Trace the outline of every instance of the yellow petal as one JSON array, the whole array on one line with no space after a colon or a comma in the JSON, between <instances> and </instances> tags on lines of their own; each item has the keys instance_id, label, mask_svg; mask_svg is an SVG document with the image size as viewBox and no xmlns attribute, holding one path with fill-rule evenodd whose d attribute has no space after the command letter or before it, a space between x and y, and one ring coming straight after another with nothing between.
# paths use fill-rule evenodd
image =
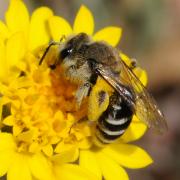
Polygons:
<instances>
[{"instance_id":1,"label":"yellow petal","mask_svg":"<svg viewBox=\"0 0 180 180\"><path fill-rule=\"evenodd\" d=\"M39 146L38 142L34 142L30 144L29 148L29 152L34 153L40 150L40 146Z\"/></svg>"},{"instance_id":2,"label":"yellow petal","mask_svg":"<svg viewBox=\"0 0 180 180\"><path fill-rule=\"evenodd\" d=\"M1 131L0 136L0 151L11 150L15 150L16 147L12 134L8 133L2 133Z\"/></svg>"},{"instance_id":3,"label":"yellow petal","mask_svg":"<svg viewBox=\"0 0 180 180\"><path fill-rule=\"evenodd\" d=\"M0 80L3 80L7 75L7 65L6 62L7 64L6 59L5 46L3 41L4 40L0 39Z\"/></svg>"},{"instance_id":4,"label":"yellow petal","mask_svg":"<svg viewBox=\"0 0 180 180\"><path fill-rule=\"evenodd\" d=\"M30 26L30 45L29 45L31 50L33 50L38 47L41 46L48 44L50 39L50 33L48 27L47 28L49 17L50 19L53 15L53 12L48 8L46 7L42 7L37 9L33 12L31 19Z\"/></svg>"},{"instance_id":5,"label":"yellow petal","mask_svg":"<svg viewBox=\"0 0 180 180\"><path fill-rule=\"evenodd\" d=\"M142 69L138 67L134 69L133 70L133 71L138 78L145 87L147 84L147 79L148 81L147 76L146 70L145 72L143 69ZM131 59L125 54L121 52L120 55L121 59L129 66L131 66L132 60L133 59Z\"/></svg>"},{"instance_id":6,"label":"yellow petal","mask_svg":"<svg viewBox=\"0 0 180 180\"><path fill-rule=\"evenodd\" d=\"M72 29L70 25L66 20L61 17L55 16L51 17L49 20L49 24L51 35L53 39L53 40L58 41L65 35L66 36L70 35L72 33Z\"/></svg>"},{"instance_id":7,"label":"yellow petal","mask_svg":"<svg viewBox=\"0 0 180 180\"><path fill-rule=\"evenodd\" d=\"M88 138L84 138L78 142L78 147L81 149L89 149L90 148L92 144L91 140L88 139Z\"/></svg>"},{"instance_id":8,"label":"yellow petal","mask_svg":"<svg viewBox=\"0 0 180 180\"><path fill-rule=\"evenodd\" d=\"M7 125L8 126L13 126L14 122L14 116L12 115L7 116L4 120L3 118L3 124Z\"/></svg>"},{"instance_id":9,"label":"yellow petal","mask_svg":"<svg viewBox=\"0 0 180 180\"><path fill-rule=\"evenodd\" d=\"M73 162L77 160L79 156L79 150L76 148L71 148L71 149L64 151L60 152L57 154L53 156L52 156L51 160L56 163L59 164L70 162Z\"/></svg>"},{"instance_id":10,"label":"yellow petal","mask_svg":"<svg viewBox=\"0 0 180 180\"><path fill-rule=\"evenodd\" d=\"M126 63L126 65L130 66L132 61L127 55L121 52L120 51L120 56L122 60Z\"/></svg>"},{"instance_id":11,"label":"yellow petal","mask_svg":"<svg viewBox=\"0 0 180 180\"><path fill-rule=\"evenodd\" d=\"M108 43L109 44L114 47L119 43L122 33L122 29L117 27L107 27L97 32L93 37L94 40L99 41L104 41Z\"/></svg>"},{"instance_id":12,"label":"yellow petal","mask_svg":"<svg viewBox=\"0 0 180 180\"><path fill-rule=\"evenodd\" d=\"M103 152L105 156L107 156L111 158L115 161L121 165L126 167L135 169L136 168L141 168L145 167L149 165L153 162L152 158L142 149L134 145L122 144L111 144L110 146L103 149L102 152Z\"/></svg>"},{"instance_id":13,"label":"yellow petal","mask_svg":"<svg viewBox=\"0 0 180 180\"><path fill-rule=\"evenodd\" d=\"M22 132L23 128L16 125L14 125L13 128L13 135L16 136L20 134Z\"/></svg>"},{"instance_id":14,"label":"yellow petal","mask_svg":"<svg viewBox=\"0 0 180 180\"><path fill-rule=\"evenodd\" d=\"M30 170L27 163L28 159L28 156L27 156L20 154L16 153L16 155L14 157L13 162L9 168L8 170L7 177L8 180L32 180L32 176L31 175Z\"/></svg>"},{"instance_id":15,"label":"yellow petal","mask_svg":"<svg viewBox=\"0 0 180 180\"><path fill-rule=\"evenodd\" d=\"M2 118L3 106L2 98L0 98L0 121L2 121Z\"/></svg>"},{"instance_id":16,"label":"yellow petal","mask_svg":"<svg viewBox=\"0 0 180 180\"><path fill-rule=\"evenodd\" d=\"M13 33L19 31L25 31L25 33L28 29L29 21L29 16L28 11L23 1L19 0L11 0L10 3L8 11L6 13L6 17L5 15L7 25L8 27Z\"/></svg>"},{"instance_id":17,"label":"yellow petal","mask_svg":"<svg viewBox=\"0 0 180 180\"><path fill-rule=\"evenodd\" d=\"M101 170L99 166L95 157L95 154L93 152L89 151L85 151L81 150L80 153L80 158L79 160L80 166L86 169L90 172L94 174L100 179L102 178L102 175Z\"/></svg>"},{"instance_id":18,"label":"yellow petal","mask_svg":"<svg viewBox=\"0 0 180 180\"><path fill-rule=\"evenodd\" d=\"M13 157L14 159L14 152L11 150L7 150L3 151L0 151L0 164L1 162L0 169L0 176L2 176L6 174L11 164L14 160Z\"/></svg>"},{"instance_id":19,"label":"yellow petal","mask_svg":"<svg viewBox=\"0 0 180 180\"><path fill-rule=\"evenodd\" d=\"M62 141L59 143L58 144L55 149L56 154L57 153L60 153L68 151L76 148L77 147L73 144L68 143L70 144L66 143L65 143Z\"/></svg>"},{"instance_id":20,"label":"yellow petal","mask_svg":"<svg viewBox=\"0 0 180 180\"><path fill-rule=\"evenodd\" d=\"M89 9L86 7L82 5L79 10L75 19L74 25L73 28L73 32L75 33L79 33L83 32L88 34L91 35L93 34L94 28L94 21L93 16Z\"/></svg>"},{"instance_id":21,"label":"yellow petal","mask_svg":"<svg viewBox=\"0 0 180 180\"><path fill-rule=\"evenodd\" d=\"M0 22L0 39L2 39L2 41L3 41L9 37L9 31L6 25L1 21Z\"/></svg>"},{"instance_id":22,"label":"yellow petal","mask_svg":"<svg viewBox=\"0 0 180 180\"><path fill-rule=\"evenodd\" d=\"M6 47L6 57L9 68L11 65L11 67L18 64L23 58L25 54L26 50L26 46L24 34L19 32L11 36L12 37L8 39Z\"/></svg>"},{"instance_id":23,"label":"yellow petal","mask_svg":"<svg viewBox=\"0 0 180 180\"><path fill-rule=\"evenodd\" d=\"M42 151L48 156L52 156L53 152L53 149L51 145L46 145L46 146L42 148Z\"/></svg>"},{"instance_id":24,"label":"yellow petal","mask_svg":"<svg viewBox=\"0 0 180 180\"><path fill-rule=\"evenodd\" d=\"M122 136L121 135L120 141L127 142L125 143L130 142L131 142L136 140L142 137L146 131L147 130L147 126L142 122L139 121L141 120L138 120L136 116L134 116L132 122L128 128Z\"/></svg>"},{"instance_id":25,"label":"yellow petal","mask_svg":"<svg viewBox=\"0 0 180 180\"><path fill-rule=\"evenodd\" d=\"M127 174L125 170L114 161L110 158L106 156L102 153L97 153L96 156L98 162L101 168L101 170L103 174L104 179L109 180L127 180L129 179Z\"/></svg>"},{"instance_id":26,"label":"yellow petal","mask_svg":"<svg viewBox=\"0 0 180 180\"><path fill-rule=\"evenodd\" d=\"M28 159L28 162L31 172L35 178L40 179L46 180L50 180L52 176L51 167L47 160L43 155L39 153L40 154L36 154L32 156Z\"/></svg>"},{"instance_id":27,"label":"yellow petal","mask_svg":"<svg viewBox=\"0 0 180 180\"><path fill-rule=\"evenodd\" d=\"M17 137L20 142L26 142L31 143L33 139L34 134L34 130L30 130L23 132L18 135Z\"/></svg>"},{"instance_id":28,"label":"yellow petal","mask_svg":"<svg viewBox=\"0 0 180 180\"><path fill-rule=\"evenodd\" d=\"M54 167L54 169L53 167L55 173L57 177L57 179L68 180L97 180L98 178L96 177L88 171L87 171L83 168L82 168L78 165L69 164L65 164L60 166L56 165Z\"/></svg>"},{"instance_id":29,"label":"yellow petal","mask_svg":"<svg viewBox=\"0 0 180 180\"><path fill-rule=\"evenodd\" d=\"M135 70L133 71L139 79L144 86L146 86L148 81L147 75L146 71L145 71L140 68L135 68Z\"/></svg>"}]
</instances>

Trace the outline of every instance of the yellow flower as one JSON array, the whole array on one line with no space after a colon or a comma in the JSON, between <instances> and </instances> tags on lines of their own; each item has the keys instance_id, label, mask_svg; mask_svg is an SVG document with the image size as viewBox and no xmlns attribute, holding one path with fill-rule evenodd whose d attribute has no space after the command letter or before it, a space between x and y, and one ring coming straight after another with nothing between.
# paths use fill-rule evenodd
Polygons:
<instances>
[{"instance_id":1,"label":"yellow flower","mask_svg":"<svg viewBox=\"0 0 180 180\"><path fill-rule=\"evenodd\" d=\"M94 22L92 14L85 6L81 6L72 28L66 20L61 17L55 16L50 8L44 7L36 9L30 18L26 7L21 0L11 0L10 5L5 17L6 23L0 22L0 91L1 95L0 100L1 121L0 144L0 176L7 175L7 180L17 180L15 179L28 180L36 179L45 180L52 180L61 179L65 180L76 179L103 179L128 179L128 176L123 167L132 168L142 168L152 163L152 160L144 150L134 145L126 144L138 139L146 132L146 126L134 116L133 121L125 133L116 143L100 148L95 148L92 141L93 133L89 124L77 121L87 113L86 105L76 113L76 104L74 94L77 87L60 76L61 71L60 67L53 71L49 69L46 63L41 66L38 65L39 60L50 40L58 41L63 35L67 36L79 33L84 32L92 36L94 40L103 40L115 47L119 41L121 36L121 29L117 27L107 27L94 34ZM147 80L145 71L137 67L134 72L145 85ZM56 48L52 48L45 59L50 60L56 57ZM121 53L121 57L127 64L131 61L127 56Z\"/></svg>"}]
</instances>

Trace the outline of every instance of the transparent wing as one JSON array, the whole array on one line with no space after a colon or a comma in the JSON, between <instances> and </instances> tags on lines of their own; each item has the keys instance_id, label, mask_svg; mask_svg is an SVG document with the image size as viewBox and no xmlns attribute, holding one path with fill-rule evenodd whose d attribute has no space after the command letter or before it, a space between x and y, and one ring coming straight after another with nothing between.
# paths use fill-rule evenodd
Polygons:
<instances>
[{"instance_id":1,"label":"transparent wing","mask_svg":"<svg viewBox=\"0 0 180 180\"><path fill-rule=\"evenodd\" d=\"M120 93L125 100L129 103L133 104L135 109L135 113L138 118L156 131L160 133L162 133L167 130L167 124L165 120L164 116L160 110L159 109L157 104L154 99L143 85L138 78L126 64L121 60L120 62L121 64L121 70L120 77L115 77L111 70L107 68L100 65L97 67L97 71L114 89ZM129 88L132 90L130 93ZM131 95L133 92L133 98Z\"/></svg>"},{"instance_id":2,"label":"transparent wing","mask_svg":"<svg viewBox=\"0 0 180 180\"><path fill-rule=\"evenodd\" d=\"M105 66L100 65L96 65L96 69L97 73L98 74L109 84L121 95L124 100L129 103L135 106L134 92L132 88L126 83L125 85L124 81L122 81L119 77L119 73L117 77L117 74L114 74L112 70Z\"/></svg>"}]
</instances>

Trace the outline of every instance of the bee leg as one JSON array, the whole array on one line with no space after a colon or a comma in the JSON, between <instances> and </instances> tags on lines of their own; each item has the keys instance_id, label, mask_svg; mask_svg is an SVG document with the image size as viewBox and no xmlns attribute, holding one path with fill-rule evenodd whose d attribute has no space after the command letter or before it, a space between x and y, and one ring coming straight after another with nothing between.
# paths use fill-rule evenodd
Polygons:
<instances>
[{"instance_id":1,"label":"bee leg","mask_svg":"<svg viewBox=\"0 0 180 180\"><path fill-rule=\"evenodd\" d=\"M79 108L84 97L87 97L89 93L89 91L91 87L91 83L89 82L87 82L85 83L79 87L77 91L75 97L76 95L76 98L77 102Z\"/></svg>"},{"instance_id":2,"label":"bee leg","mask_svg":"<svg viewBox=\"0 0 180 180\"><path fill-rule=\"evenodd\" d=\"M92 89L90 93L90 95L88 99L88 119L91 121L97 121L102 114L107 108L109 104L109 95L106 91L102 90L102 87L98 87L96 84Z\"/></svg>"},{"instance_id":3,"label":"bee leg","mask_svg":"<svg viewBox=\"0 0 180 180\"><path fill-rule=\"evenodd\" d=\"M39 65L41 65L46 55L51 47L51 46L58 45L59 45L59 42L56 42L52 41L46 49L44 53L39 62Z\"/></svg>"}]
</instances>

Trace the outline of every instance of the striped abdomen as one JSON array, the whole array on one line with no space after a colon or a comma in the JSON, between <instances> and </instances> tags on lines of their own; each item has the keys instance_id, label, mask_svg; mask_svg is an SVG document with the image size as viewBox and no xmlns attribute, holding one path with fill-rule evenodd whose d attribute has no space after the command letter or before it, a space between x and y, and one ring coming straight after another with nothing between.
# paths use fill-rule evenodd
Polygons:
<instances>
[{"instance_id":1,"label":"striped abdomen","mask_svg":"<svg viewBox=\"0 0 180 180\"><path fill-rule=\"evenodd\" d=\"M110 102L107 109L103 113L100 117L96 126L96 139L102 144L108 144L113 142L123 134L131 122L134 111L134 109L132 105L128 104L122 99L118 93L113 93L110 98Z\"/></svg>"}]
</instances>

